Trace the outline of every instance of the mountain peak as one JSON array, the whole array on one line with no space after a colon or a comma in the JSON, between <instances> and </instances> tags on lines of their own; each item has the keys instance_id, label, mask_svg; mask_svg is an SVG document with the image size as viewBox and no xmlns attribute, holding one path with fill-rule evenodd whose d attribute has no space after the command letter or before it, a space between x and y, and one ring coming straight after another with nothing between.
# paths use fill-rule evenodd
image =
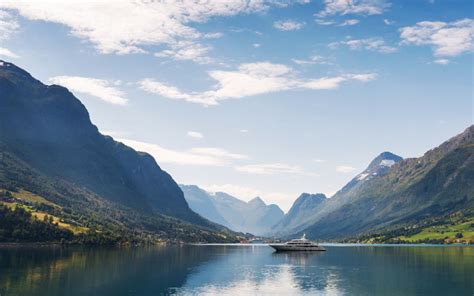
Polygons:
<instances>
[{"instance_id":1,"label":"mountain peak","mask_svg":"<svg viewBox=\"0 0 474 296\"><path fill-rule=\"evenodd\" d=\"M327 198L325 194L321 193L313 194L307 193L303 193L296 199L295 203L302 203L311 200L317 201L321 201Z\"/></svg>"},{"instance_id":2,"label":"mountain peak","mask_svg":"<svg viewBox=\"0 0 474 296\"><path fill-rule=\"evenodd\" d=\"M402 162L403 158L391 152L386 151L381 153L376 157L372 160L368 166L363 172L358 175L341 190L345 191L353 187L353 186L361 181L367 181L375 177L385 175L389 171L391 167L397 163Z\"/></svg>"},{"instance_id":3,"label":"mountain peak","mask_svg":"<svg viewBox=\"0 0 474 296\"><path fill-rule=\"evenodd\" d=\"M248 202L249 205L260 206L266 206L265 202L258 196L249 201Z\"/></svg>"},{"instance_id":4,"label":"mountain peak","mask_svg":"<svg viewBox=\"0 0 474 296\"><path fill-rule=\"evenodd\" d=\"M35 79L26 71L12 63L8 62L5 61L0 59L0 77L3 76L11 77L12 76L18 76L24 79L25 78L29 80L33 80L38 82L40 82Z\"/></svg>"},{"instance_id":5,"label":"mountain peak","mask_svg":"<svg viewBox=\"0 0 474 296\"><path fill-rule=\"evenodd\" d=\"M390 167L394 164L402 160L403 160L403 158L393 153L385 151L380 154L370 163L369 168L372 166L386 166Z\"/></svg>"}]
</instances>

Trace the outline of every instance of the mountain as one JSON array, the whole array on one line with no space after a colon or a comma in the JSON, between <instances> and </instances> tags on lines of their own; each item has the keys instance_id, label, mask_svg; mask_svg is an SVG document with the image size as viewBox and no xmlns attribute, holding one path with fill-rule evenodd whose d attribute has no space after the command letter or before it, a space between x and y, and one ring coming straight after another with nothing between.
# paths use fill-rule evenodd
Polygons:
<instances>
[{"instance_id":1,"label":"mountain","mask_svg":"<svg viewBox=\"0 0 474 296\"><path fill-rule=\"evenodd\" d=\"M0 61L0 147L2 166L0 170L0 188L12 188L17 191L24 190L38 195L62 208L74 205L74 209L88 215L94 216L94 207L100 205L97 211L114 212L104 216L104 220L116 215L117 223L128 229L130 225L122 225L127 218L120 216L119 212L150 230L161 235L174 235L169 232L174 222L193 224L203 228L195 231L219 231L221 227L201 217L190 209L181 190L169 174L162 170L151 156L142 152L138 152L108 136L102 135L91 121L84 105L65 88L57 85L45 85L20 68L10 63ZM162 226L167 225L168 229L157 228L158 223Z\"/></svg>"},{"instance_id":2,"label":"mountain","mask_svg":"<svg viewBox=\"0 0 474 296\"><path fill-rule=\"evenodd\" d=\"M297 199L292 207L283 220L272 228L272 234L278 236L285 236L300 232L313 223L320 217L334 210L346 202L350 202L350 198L344 196L351 196L352 192L357 192L360 187L364 187L366 183L371 181L372 179L384 176L390 169L393 165L401 161L401 157L390 152L383 152L373 159L365 170L356 176L332 197L328 199L324 196L320 194L314 196L307 194L303 194Z\"/></svg>"},{"instance_id":3,"label":"mountain","mask_svg":"<svg viewBox=\"0 0 474 296\"><path fill-rule=\"evenodd\" d=\"M220 213L219 213L214 205L214 202L207 192L203 190L197 186L193 185L180 185L180 186L189 205L192 210L209 220L224 226L231 228L231 226Z\"/></svg>"},{"instance_id":4,"label":"mountain","mask_svg":"<svg viewBox=\"0 0 474 296\"><path fill-rule=\"evenodd\" d=\"M283 218L283 219L272 227L272 232L276 232L280 231L284 229L292 229L296 227L305 221L306 217L311 216L317 209L319 207L327 201L327 197L323 194L313 194L303 193L297 198L288 212Z\"/></svg>"},{"instance_id":5,"label":"mountain","mask_svg":"<svg viewBox=\"0 0 474 296\"><path fill-rule=\"evenodd\" d=\"M341 194L349 191L358 185L368 181L378 176L382 176L386 174L390 169L393 165L403 160L403 158L390 152L383 152L373 159L367 168L363 172L358 175L342 188L338 194Z\"/></svg>"},{"instance_id":6,"label":"mountain","mask_svg":"<svg viewBox=\"0 0 474 296\"><path fill-rule=\"evenodd\" d=\"M339 239L396 228L405 225L415 225L427 220L446 216L458 212L470 214L474 211L474 157L474 126L470 126L462 133L445 142L438 147L427 152L421 157L397 161L390 153L389 157L394 161L389 168L383 165L386 154L383 158L374 160L365 172L357 176L316 211L302 224L290 230L286 230L286 235L297 235L305 231L311 238L328 239ZM378 163L381 168L373 175L373 168Z\"/></svg>"},{"instance_id":7,"label":"mountain","mask_svg":"<svg viewBox=\"0 0 474 296\"><path fill-rule=\"evenodd\" d=\"M209 193L194 185L180 185L191 208L204 217L212 221L223 225L235 231L250 233L257 235L264 235L277 223L283 218L284 214L282 210L276 205L273 204L267 205L259 196L247 202L241 200L226 193L221 192L213 193Z\"/></svg>"}]
</instances>

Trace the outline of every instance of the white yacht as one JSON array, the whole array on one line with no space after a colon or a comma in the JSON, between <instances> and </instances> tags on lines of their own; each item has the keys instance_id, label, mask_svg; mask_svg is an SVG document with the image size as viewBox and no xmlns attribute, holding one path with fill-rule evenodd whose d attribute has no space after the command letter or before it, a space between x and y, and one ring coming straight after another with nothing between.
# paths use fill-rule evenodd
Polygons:
<instances>
[{"instance_id":1,"label":"white yacht","mask_svg":"<svg viewBox=\"0 0 474 296\"><path fill-rule=\"evenodd\" d=\"M269 246L273 248L277 251L326 251L326 249L306 239L305 234L303 234L303 237L299 239L294 239L288 242L279 244L269 244Z\"/></svg>"}]
</instances>

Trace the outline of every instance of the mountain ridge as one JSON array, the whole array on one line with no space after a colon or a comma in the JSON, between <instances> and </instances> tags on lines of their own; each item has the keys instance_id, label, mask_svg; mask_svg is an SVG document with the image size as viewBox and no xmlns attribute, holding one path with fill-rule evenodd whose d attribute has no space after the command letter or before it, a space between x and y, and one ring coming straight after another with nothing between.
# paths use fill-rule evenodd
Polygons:
<instances>
[{"instance_id":1,"label":"mountain ridge","mask_svg":"<svg viewBox=\"0 0 474 296\"><path fill-rule=\"evenodd\" d=\"M87 109L73 94L63 87L55 85L45 85L24 70L8 62L0 61L0 153L5 165L10 167L10 171L0 170L0 187L18 189L41 193L46 200L53 198L55 203L71 211L83 213L98 226L106 224L118 228L124 233L138 227L137 231L147 231L152 235L163 237L176 236L169 231L182 223L182 229L188 229L189 233L200 233L197 237L186 236L186 240L198 240L204 236L215 241L224 234L215 235L220 231L226 231L223 227L207 220L192 211L189 207L181 190L171 176L160 168L153 157L146 153L137 151L115 140L111 137L102 135L91 121ZM107 214L99 222L90 206L102 206L97 210ZM61 192L77 192L77 194L62 194ZM71 213L57 212L61 214L69 217ZM115 220L107 220L109 216L115 216ZM44 185L36 181L42 179Z\"/></svg>"},{"instance_id":2,"label":"mountain ridge","mask_svg":"<svg viewBox=\"0 0 474 296\"><path fill-rule=\"evenodd\" d=\"M235 231L251 233L257 235L262 235L267 233L270 228L280 220L284 214L282 210L275 204L266 204L260 197L256 197L246 202L226 193L222 192L209 193L195 185L183 185L181 184L185 197L190 204L191 208L195 209L198 213L212 221L217 223L213 210L214 208L225 221L225 226ZM212 202L212 207L205 209L199 208L199 204Z\"/></svg>"},{"instance_id":3,"label":"mountain ridge","mask_svg":"<svg viewBox=\"0 0 474 296\"><path fill-rule=\"evenodd\" d=\"M341 190L333 196L323 209L315 213L308 223L293 231L294 236L306 231L312 238L332 239L338 239L353 235L360 235L365 233L418 221L441 215L448 215L458 210L472 209L474 201L474 185L467 181L474 179L474 126L470 126L463 132L453 137L425 153L421 157L405 159L396 163L383 175L353 186L349 186L349 190Z\"/></svg>"}]
</instances>

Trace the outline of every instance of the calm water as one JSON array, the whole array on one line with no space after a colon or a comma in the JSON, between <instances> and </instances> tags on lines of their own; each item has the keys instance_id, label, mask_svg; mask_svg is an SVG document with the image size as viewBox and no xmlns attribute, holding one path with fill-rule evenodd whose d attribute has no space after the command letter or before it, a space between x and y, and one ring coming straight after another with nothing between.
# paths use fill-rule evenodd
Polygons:
<instances>
[{"instance_id":1,"label":"calm water","mask_svg":"<svg viewBox=\"0 0 474 296\"><path fill-rule=\"evenodd\" d=\"M0 295L166 295L170 294L185 295L470 295L474 295L474 247L383 247L361 246L329 246L327 252L306 254L296 253L276 254L268 246L183 246L177 247L114 249L41 247L33 248L0 248Z\"/></svg>"}]
</instances>

